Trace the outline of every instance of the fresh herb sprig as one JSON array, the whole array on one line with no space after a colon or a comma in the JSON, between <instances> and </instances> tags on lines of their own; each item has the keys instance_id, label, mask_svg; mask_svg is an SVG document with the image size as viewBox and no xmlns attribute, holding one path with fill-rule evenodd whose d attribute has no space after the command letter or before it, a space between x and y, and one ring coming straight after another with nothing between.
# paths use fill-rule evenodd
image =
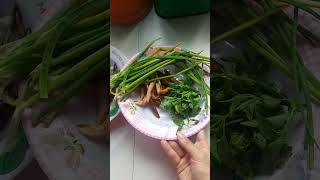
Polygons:
<instances>
[{"instance_id":1,"label":"fresh herb sprig","mask_svg":"<svg viewBox=\"0 0 320 180\"><path fill-rule=\"evenodd\" d=\"M174 123L179 127L179 130L185 125L189 123L184 123L185 120L190 121L190 118L196 115L200 112L201 108L202 100L201 95L197 90L193 88L188 85L182 84L170 84L169 86L170 90L169 94L167 94L164 98L164 100L161 105L164 109L168 110L173 118L174 119Z\"/></svg>"}]
</instances>

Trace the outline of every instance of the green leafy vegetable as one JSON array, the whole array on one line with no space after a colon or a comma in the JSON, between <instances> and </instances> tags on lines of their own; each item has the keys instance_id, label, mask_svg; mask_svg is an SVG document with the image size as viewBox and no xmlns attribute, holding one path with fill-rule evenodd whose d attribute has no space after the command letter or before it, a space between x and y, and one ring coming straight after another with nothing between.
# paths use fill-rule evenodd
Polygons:
<instances>
[{"instance_id":1,"label":"green leafy vegetable","mask_svg":"<svg viewBox=\"0 0 320 180\"><path fill-rule=\"evenodd\" d=\"M277 114L282 109L278 106L290 105L289 101L284 104L283 97L276 101L267 97L264 101L265 107L265 111L261 111L262 107L257 106L256 109L259 114L266 117L264 119L272 124L267 123L261 129L267 134L274 136L279 135L279 140L275 144L286 141L286 135L280 136L278 131L272 132L269 127L271 124L273 128L286 126L287 129L289 123L293 118L293 111L302 111L304 116L306 137L305 141L308 152L308 162L309 168L313 168L315 151L314 147L318 145L314 137L314 131L312 115L312 100L318 101L320 98L320 82L305 66L297 47L297 37L302 36L317 48L320 45L318 36L298 22L298 12L301 10L314 17L319 19L319 14L315 8L320 8L320 3L315 1L289 0L279 0L275 1L261 0L243 0L239 1L235 0L227 0L223 1L217 1L213 8L213 14L217 23L214 27L220 27L220 33L214 32L213 43L237 39L243 47L242 51L254 52L256 55L252 57L245 57L253 64L259 64L263 61L268 63L293 80L296 86L296 93L295 100L304 106L303 110L295 105L290 104L294 110ZM243 56L229 57L221 54L218 58L224 60L235 60L245 65L246 61L239 61L243 60ZM292 4L294 12L292 18L286 14L284 10ZM244 68L245 75L250 77L251 75L244 65L239 68ZM286 152L287 148L280 151L282 146L278 144L277 151ZM250 114L248 109L245 113ZM287 121L283 118L287 116ZM231 37L235 39L227 39Z\"/></svg>"},{"instance_id":2,"label":"green leafy vegetable","mask_svg":"<svg viewBox=\"0 0 320 180\"><path fill-rule=\"evenodd\" d=\"M184 125L188 125L189 124L184 122L184 119L187 119L190 123L190 117L197 115L200 112L202 99L200 93L195 89L187 85L183 84L170 84L169 87L170 87L169 94L168 94L164 97L164 101L161 104L163 108L167 110L172 114L174 123L179 127L179 131Z\"/></svg>"},{"instance_id":3,"label":"green leafy vegetable","mask_svg":"<svg viewBox=\"0 0 320 180\"><path fill-rule=\"evenodd\" d=\"M211 138L218 142L217 147L217 151L211 151L213 162L220 164L225 167L233 170L237 176L247 179L251 179L255 175L259 173L270 173L277 168L282 166L290 154L290 147L286 139L288 132L288 127L292 117L288 114L295 114L296 110L293 103L290 102L287 97L281 94L267 84L261 87L261 82L243 77L242 78L230 76L227 74L216 74L211 77L214 85L212 91L214 100L213 105L214 109L211 115Z\"/></svg>"}]
</instances>

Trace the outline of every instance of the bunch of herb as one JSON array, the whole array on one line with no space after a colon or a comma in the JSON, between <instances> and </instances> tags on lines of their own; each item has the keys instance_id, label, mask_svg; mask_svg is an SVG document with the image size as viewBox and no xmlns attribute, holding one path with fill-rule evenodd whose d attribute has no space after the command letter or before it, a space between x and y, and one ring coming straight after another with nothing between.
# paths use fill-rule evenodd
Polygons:
<instances>
[{"instance_id":1,"label":"bunch of herb","mask_svg":"<svg viewBox=\"0 0 320 180\"><path fill-rule=\"evenodd\" d=\"M313 168L314 160L314 146L317 144L314 138L314 129L313 124L311 99L320 100L320 82L304 65L303 60L296 47L297 43L296 40L297 36L301 36L308 40L313 46L320 46L320 38L298 22L298 12L303 11L319 20L319 13L312 8L319 8L320 3L315 1L281 0L268 1L268 0L228 0L224 1L215 1L213 8L213 14L216 22L220 21L220 25L214 27L225 27L228 29L221 30L222 33L216 33L212 39L213 44L223 41L230 40L231 37L236 38L262 57L259 61L263 60L268 62L295 81L297 93L296 100L306 105L307 108L304 111L305 119L306 147L309 153L308 163L310 168ZM289 17L285 12L291 6L295 16L293 18Z\"/></svg>"},{"instance_id":2,"label":"bunch of herb","mask_svg":"<svg viewBox=\"0 0 320 180\"><path fill-rule=\"evenodd\" d=\"M164 97L164 101L161 104L162 107L170 112L172 116L174 122L179 128L178 130L182 129L184 125L189 125L191 120L192 121L197 122L197 120L195 120L189 119L192 117L196 115L200 112L201 108L202 101L201 94L195 89L185 84L170 84L169 86L170 90L168 94ZM185 120L186 118L187 122L186 124Z\"/></svg>"},{"instance_id":3,"label":"bunch of herb","mask_svg":"<svg viewBox=\"0 0 320 180\"><path fill-rule=\"evenodd\" d=\"M284 95L280 93L272 86L266 83L257 81L244 76L235 76L231 74L215 74L212 78L213 87L212 92L213 104L214 110L211 116L211 149L213 163L217 163L223 167L230 169L238 176L246 180L252 179L256 174L270 174L276 169L281 167L290 155L292 149L288 144L288 131L293 118L295 114L301 107L294 104Z\"/></svg>"}]
</instances>

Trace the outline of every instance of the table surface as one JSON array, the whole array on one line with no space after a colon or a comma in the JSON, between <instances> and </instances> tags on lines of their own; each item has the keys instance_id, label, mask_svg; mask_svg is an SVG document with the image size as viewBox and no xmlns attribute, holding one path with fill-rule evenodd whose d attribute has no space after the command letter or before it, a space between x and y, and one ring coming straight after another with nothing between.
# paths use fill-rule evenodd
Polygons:
<instances>
[{"instance_id":1,"label":"table surface","mask_svg":"<svg viewBox=\"0 0 320 180\"><path fill-rule=\"evenodd\" d=\"M174 45L178 43L183 43L179 46L196 52L202 51L202 54L209 56L210 52L210 17L209 13L195 16L167 20L158 17L153 8L146 17L138 23L130 25L111 25L111 45L117 48L129 58L140 51L151 41L159 37L163 38L156 44L161 45ZM121 114L111 122L110 147L110 168L111 180L117 179L120 180L150 180L151 177L154 180L170 180L176 179L175 170L167 159L161 148L159 141L148 137L135 130L129 125ZM207 127L206 131L209 138L209 132Z\"/></svg>"}]
</instances>

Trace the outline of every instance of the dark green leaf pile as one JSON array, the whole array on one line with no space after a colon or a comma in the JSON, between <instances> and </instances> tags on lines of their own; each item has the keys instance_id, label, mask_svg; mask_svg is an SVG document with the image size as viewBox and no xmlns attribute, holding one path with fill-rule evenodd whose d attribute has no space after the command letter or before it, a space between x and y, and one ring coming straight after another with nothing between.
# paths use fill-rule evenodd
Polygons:
<instances>
[{"instance_id":1,"label":"dark green leaf pile","mask_svg":"<svg viewBox=\"0 0 320 180\"><path fill-rule=\"evenodd\" d=\"M262 84L254 80L243 77L239 78L231 75L217 75L212 78L213 84L213 113L211 121L212 159L215 163L218 163L227 168L234 170L235 174L245 179L251 179L254 175L259 174L271 173L282 165L290 155L291 149L287 142L288 127L297 109L297 107L288 100L287 97L279 93L270 86L266 84Z\"/></svg>"}]
</instances>

